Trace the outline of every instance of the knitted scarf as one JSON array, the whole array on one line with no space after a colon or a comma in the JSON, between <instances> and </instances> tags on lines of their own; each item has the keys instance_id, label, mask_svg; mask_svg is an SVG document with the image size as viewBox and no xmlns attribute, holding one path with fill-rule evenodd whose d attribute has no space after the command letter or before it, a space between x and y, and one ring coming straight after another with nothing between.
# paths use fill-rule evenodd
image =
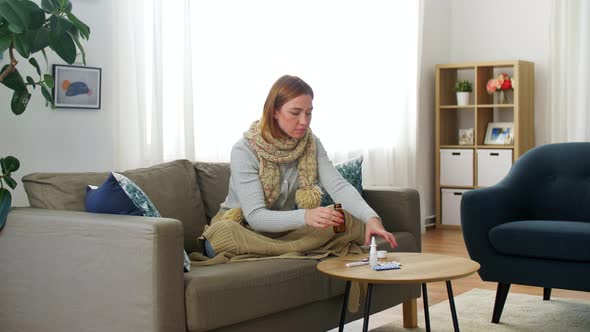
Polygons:
<instances>
[{"instance_id":1,"label":"knitted scarf","mask_svg":"<svg viewBox=\"0 0 590 332\"><path fill-rule=\"evenodd\" d=\"M250 147L255 151L259 160L259 175L265 198L265 204L268 209L274 204L280 193L281 178L279 164L291 162L297 160L299 188L296 193L295 201L299 208L308 209L320 206L322 191L317 185L318 177L316 146L312 133L309 128L304 137L298 139L290 138L266 138L262 135L259 121L255 121L244 134ZM241 222L243 217L241 209L230 209L223 217Z\"/></svg>"}]
</instances>

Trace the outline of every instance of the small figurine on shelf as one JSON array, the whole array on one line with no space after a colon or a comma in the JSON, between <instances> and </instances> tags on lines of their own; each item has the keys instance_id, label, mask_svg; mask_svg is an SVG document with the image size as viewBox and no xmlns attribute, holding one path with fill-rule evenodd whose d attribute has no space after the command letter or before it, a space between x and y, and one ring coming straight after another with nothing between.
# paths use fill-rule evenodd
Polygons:
<instances>
[{"instance_id":1,"label":"small figurine on shelf","mask_svg":"<svg viewBox=\"0 0 590 332\"><path fill-rule=\"evenodd\" d=\"M488 94L498 93L498 104L509 104L510 102L507 95L506 91L512 91L514 87L514 79L507 74L502 72L497 78L493 78L488 81L486 87Z\"/></svg>"},{"instance_id":2,"label":"small figurine on shelf","mask_svg":"<svg viewBox=\"0 0 590 332\"><path fill-rule=\"evenodd\" d=\"M470 94L472 91L472 84L470 81L466 80L461 80L463 81L457 81L455 85L455 90L457 94L457 105L462 106L467 105L469 104Z\"/></svg>"}]
</instances>

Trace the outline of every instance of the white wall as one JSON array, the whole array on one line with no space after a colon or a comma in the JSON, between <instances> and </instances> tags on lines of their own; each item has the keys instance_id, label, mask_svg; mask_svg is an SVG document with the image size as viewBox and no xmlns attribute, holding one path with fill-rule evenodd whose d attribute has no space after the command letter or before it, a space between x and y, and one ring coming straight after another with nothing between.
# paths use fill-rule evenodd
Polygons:
<instances>
[{"instance_id":1,"label":"white wall","mask_svg":"<svg viewBox=\"0 0 590 332\"><path fill-rule=\"evenodd\" d=\"M88 66L101 67L103 75L102 84L102 108L98 110L77 110L45 108L45 101L38 89L33 91L33 96L26 111L19 116L14 115L10 109L11 91L0 84L0 158L11 154L20 160L22 166L14 175L19 184L13 195L13 206L29 205L20 178L32 172L103 171L111 169L113 165L112 110L109 106L109 92L110 60L111 30L109 22L111 15L111 0L73 0L73 13L90 26L91 30L90 41L83 42L86 52ZM23 76L28 75L37 78L35 70L24 60L17 55L20 62L17 67ZM49 65L65 63L51 51L48 51ZM0 66L8 63L8 54L4 54L4 59L0 61ZM43 70L45 63L42 56L36 56Z\"/></svg>"},{"instance_id":2,"label":"white wall","mask_svg":"<svg viewBox=\"0 0 590 332\"><path fill-rule=\"evenodd\" d=\"M424 0L424 22L422 40L422 61L420 77L421 81L419 94L418 163L419 190L422 197L422 218L435 214L434 185L434 121L434 70L436 64L520 59L535 62L535 133L537 146L546 143L544 121L547 108L545 99L547 84L549 57L549 36L551 0L498 0L494 1L474 0Z\"/></svg>"},{"instance_id":3,"label":"white wall","mask_svg":"<svg viewBox=\"0 0 590 332\"><path fill-rule=\"evenodd\" d=\"M451 7L449 0L424 0L422 11L423 18L421 54L421 63L419 75L418 123L417 134L418 138L417 147L417 188L420 192L421 202L421 213L423 226L426 218L435 215L435 164L434 135L435 127L434 98L435 74L434 69L436 64L449 62L450 52L449 46L451 37L450 28Z\"/></svg>"},{"instance_id":4,"label":"white wall","mask_svg":"<svg viewBox=\"0 0 590 332\"><path fill-rule=\"evenodd\" d=\"M491 2L482 0L451 0L450 54L449 61L453 63L461 62L507 60L517 59L535 62L535 133L537 145L547 143L543 119L547 111L546 93L548 76L550 31L550 18L551 0L496 0Z\"/></svg>"}]
</instances>

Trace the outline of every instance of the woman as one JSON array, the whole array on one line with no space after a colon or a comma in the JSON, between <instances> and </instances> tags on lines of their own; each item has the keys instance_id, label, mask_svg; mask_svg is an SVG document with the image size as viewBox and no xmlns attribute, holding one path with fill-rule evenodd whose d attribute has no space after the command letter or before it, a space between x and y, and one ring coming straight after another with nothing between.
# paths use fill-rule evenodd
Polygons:
<instances>
[{"instance_id":1,"label":"woman","mask_svg":"<svg viewBox=\"0 0 590 332\"><path fill-rule=\"evenodd\" d=\"M241 255L272 256L298 251L304 254L325 252L340 253L350 252L350 247L342 248L345 241L368 245L372 235L383 237L394 249L397 245L394 235L385 230L379 217L368 205L352 185L342 178L329 159L320 141L310 130L313 107L313 91L309 85L298 77L286 75L278 79L271 88L265 103L261 120L253 123L245 134L233 147L231 155L231 175L228 195L219 212L212 221L212 225L205 232L207 254L210 258L216 253L229 252L230 256ZM345 222L344 216L329 207L319 207L322 193L319 184L354 217L347 218L347 233L334 235L331 228Z\"/></svg>"}]
</instances>

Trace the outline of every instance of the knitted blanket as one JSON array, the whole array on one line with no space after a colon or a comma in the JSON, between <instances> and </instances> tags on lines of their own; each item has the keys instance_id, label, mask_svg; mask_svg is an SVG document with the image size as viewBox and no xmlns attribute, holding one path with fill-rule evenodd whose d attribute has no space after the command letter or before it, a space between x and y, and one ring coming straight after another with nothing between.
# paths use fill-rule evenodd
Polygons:
<instances>
[{"instance_id":1,"label":"knitted blanket","mask_svg":"<svg viewBox=\"0 0 590 332\"><path fill-rule=\"evenodd\" d=\"M365 227L364 223L344 210L347 232L339 233L334 233L332 227L322 229L305 226L289 232L278 237L272 238L256 232L242 222L238 222L223 218L225 211L222 210L214 217L210 226L206 226L203 236L209 241L216 254L214 258L203 261L202 255L194 255L190 258L200 262L193 262L192 265L211 265L246 260L279 259L283 258L292 259L321 259L330 255L341 256L364 253L360 247L364 243Z\"/></svg>"}]
</instances>

